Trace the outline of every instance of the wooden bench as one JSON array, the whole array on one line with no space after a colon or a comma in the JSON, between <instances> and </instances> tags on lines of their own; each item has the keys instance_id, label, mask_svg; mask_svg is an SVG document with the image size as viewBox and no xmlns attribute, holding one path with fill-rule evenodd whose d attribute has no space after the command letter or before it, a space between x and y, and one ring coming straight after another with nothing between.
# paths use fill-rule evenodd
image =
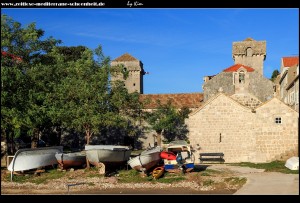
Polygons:
<instances>
[{"instance_id":1,"label":"wooden bench","mask_svg":"<svg viewBox=\"0 0 300 203\"><path fill-rule=\"evenodd\" d=\"M200 163L202 163L204 161L219 161L220 163L224 162L223 156L224 158L224 153L201 153L199 154L200 156Z\"/></svg>"}]
</instances>

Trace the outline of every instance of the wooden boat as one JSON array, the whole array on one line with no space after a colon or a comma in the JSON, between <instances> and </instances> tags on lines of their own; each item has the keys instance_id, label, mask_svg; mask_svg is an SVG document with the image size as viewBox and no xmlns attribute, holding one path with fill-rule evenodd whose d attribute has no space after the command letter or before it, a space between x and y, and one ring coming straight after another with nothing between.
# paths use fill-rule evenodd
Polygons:
<instances>
[{"instance_id":1,"label":"wooden boat","mask_svg":"<svg viewBox=\"0 0 300 203\"><path fill-rule=\"evenodd\" d=\"M56 147L51 147L31 148L26 148L18 150L14 156L13 160L11 162L8 167L8 170L13 172L14 171L23 171L33 169L50 165L58 164L56 157L55 159L55 154L58 153L62 153L63 151L63 146L54 146Z\"/></svg>"},{"instance_id":2,"label":"wooden boat","mask_svg":"<svg viewBox=\"0 0 300 203\"><path fill-rule=\"evenodd\" d=\"M172 152L176 157L176 159L172 159L175 158L169 159L165 158L164 160L165 170L170 172L175 170L180 169L184 170L186 172L192 171L194 168L194 156L191 151L190 147L186 142L182 140L177 140L179 141L174 141L170 143L169 144L166 149L166 154L172 154L169 152Z\"/></svg>"},{"instance_id":3,"label":"wooden boat","mask_svg":"<svg viewBox=\"0 0 300 203\"><path fill-rule=\"evenodd\" d=\"M164 171L164 167L162 166L158 167L157 167L153 170L152 175L154 179L158 179L159 178L163 175Z\"/></svg>"},{"instance_id":4,"label":"wooden boat","mask_svg":"<svg viewBox=\"0 0 300 203\"><path fill-rule=\"evenodd\" d=\"M68 168L81 166L85 164L86 162L86 154L83 152L74 152L72 153L56 153L55 156L60 167L60 168L64 169L68 169Z\"/></svg>"},{"instance_id":5,"label":"wooden boat","mask_svg":"<svg viewBox=\"0 0 300 203\"><path fill-rule=\"evenodd\" d=\"M140 155L130 159L127 163L134 169L138 171L146 171L150 169L159 163L161 159L160 157L161 147L158 146L158 147L153 148L143 151Z\"/></svg>"},{"instance_id":6,"label":"wooden boat","mask_svg":"<svg viewBox=\"0 0 300 203\"><path fill-rule=\"evenodd\" d=\"M86 152L86 156L89 162L90 163L96 166L100 162L105 164L114 165L118 165L126 163L130 157L131 151L128 146L105 145L86 145L85 148Z\"/></svg>"}]
</instances>

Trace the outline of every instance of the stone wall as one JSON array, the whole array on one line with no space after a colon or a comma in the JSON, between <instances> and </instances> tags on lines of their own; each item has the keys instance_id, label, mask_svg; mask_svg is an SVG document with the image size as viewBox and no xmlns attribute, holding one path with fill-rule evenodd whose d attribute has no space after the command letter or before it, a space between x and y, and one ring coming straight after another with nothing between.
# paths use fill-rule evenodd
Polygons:
<instances>
[{"instance_id":1,"label":"stone wall","mask_svg":"<svg viewBox=\"0 0 300 203\"><path fill-rule=\"evenodd\" d=\"M195 152L196 162L199 162L199 153L206 152L224 152L224 156L225 162L268 162L273 160L280 155L284 153L298 148L298 113L279 100L275 98L259 106L253 111L249 108L243 106L227 96L220 93L208 101L201 107L193 113L190 116L186 121L189 129L189 139L193 148L198 150ZM275 119L281 117L282 124L275 124Z\"/></svg>"},{"instance_id":2,"label":"stone wall","mask_svg":"<svg viewBox=\"0 0 300 203\"><path fill-rule=\"evenodd\" d=\"M257 98L250 94L235 94L230 97L235 100L241 104L251 109L254 109L259 106L262 102L257 99Z\"/></svg>"},{"instance_id":3,"label":"stone wall","mask_svg":"<svg viewBox=\"0 0 300 203\"><path fill-rule=\"evenodd\" d=\"M266 55L266 41L257 41L250 38L246 39L246 40L238 42L233 42L232 53L233 58L235 62L235 64L241 64L254 68L256 72L257 72L261 75L263 75L263 63L265 59Z\"/></svg>"},{"instance_id":4,"label":"stone wall","mask_svg":"<svg viewBox=\"0 0 300 203\"><path fill-rule=\"evenodd\" d=\"M232 99L223 94L219 94L206 103L203 108L190 115L186 122L189 129L189 139L191 144L194 149L198 149L195 153L195 161L199 163L199 153L206 152L223 152L225 161L230 162L249 161L249 153L254 151L253 147L255 142L254 133L252 127L254 117L250 109L244 107Z\"/></svg>"},{"instance_id":5,"label":"stone wall","mask_svg":"<svg viewBox=\"0 0 300 203\"><path fill-rule=\"evenodd\" d=\"M203 88L204 98L204 102L206 101L213 96L217 94L221 86L224 92L229 95L234 94L235 90L233 83L233 76L231 72L221 72L210 80L205 83L204 82Z\"/></svg>"},{"instance_id":6,"label":"stone wall","mask_svg":"<svg viewBox=\"0 0 300 203\"><path fill-rule=\"evenodd\" d=\"M270 80L264 77L256 72L252 72L250 73L249 74L250 84L249 89L249 93L253 94L256 97L261 101L264 102L274 97L274 86L275 84Z\"/></svg>"},{"instance_id":7,"label":"stone wall","mask_svg":"<svg viewBox=\"0 0 300 203\"><path fill-rule=\"evenodd\" d=\"M263 75L263 64L265 56L263 55L254 55L249 57L244 55L239 55L234 57L235 64L242 64L253 68L258 73L261 75Z\"/></svg>"},{"instance_id":8,"label":"stone wall","mask_svg":"<svg viewBox=\"0 0 300 203\"><path fill-rule=\"evenodd\" d=\"M144 75L143 65L140 61L136 60L137 61L112 61L111 64L112 68L113 66L117 66L123 64L127 71L129 71L128 78L124 81L125 83L126 88L127 88L129 93L135 92L136 91L142 94L143 94L143 73ZM112 76L112 81L117 80L123 80L123 75L121 74L116 74Z\"/></svg>"},{"instance_id":9,"label":"stone wall","mask_svg":"<svg viewBox=\"0 0 300 203\"><path fill-rule=\"evenodd\" d=\"M256 72L247 72L246 76L247 76L245 79L250 81L245 81L245 85L248 84L248 86L244 88L244 92L242 93L247 93L247 92L253 95L263 102L273 98L274 94L274 88L273 90L274 83L271 81L265 78L258 73ZM206 101L213 96L218 93L218 90L222 87L223 92L229 95L240 92L239 89L235 87L239 85L237 82L235 86L234 84L233 79L233 74L236 72L221 72L221 73L217 75L203 85L204 98L204 102Z\"/></svg>"},{"instance_id":10,"label":"stone wall","mask_svg":"<svg viewBox=\"0 0 300 203\"><path fill-rule=\"evenodd\" d=\"M291 150L298 149L298 120L299 116L298 113L279 100L275 98L270 101L256 109L256 114L257 120L255 128L256 130L256 150L258 154L264 154L265 161L270 161L274 160L277 155L283 154ZM276 123L275 120L277 118L281 118L281 123Z\"/></svg>"}]
</instances>

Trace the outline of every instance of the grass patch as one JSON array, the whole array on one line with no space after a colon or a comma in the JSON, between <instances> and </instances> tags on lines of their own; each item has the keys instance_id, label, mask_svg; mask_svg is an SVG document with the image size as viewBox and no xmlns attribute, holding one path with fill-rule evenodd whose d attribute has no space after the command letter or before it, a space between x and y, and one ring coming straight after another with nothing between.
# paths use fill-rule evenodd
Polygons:
<instances>
[{"instance_id":1,"label":"grass patch","mask_svg":"<svg viewBox=\"0 0 300 203\"><path fill-rule=\"evenodd\" d=\"M231 184L236 185L244 185L246 182L248 180L244 177L228 177L230 178L225 178L224 181Z\"/></svg>"},{"instance_id":2,"label":"grass patch","mask_svg":"<svg viewBox=\"0 0 300 203\"><path fill-rule=\"evenodd\" d=\"M200 175L203 176L214 176L222 173L222 171L215 170L211 169L207 169L204 171L200 172Z\"/></svg>"},{"instance_id":3,"label":"grass patch","mask_svg":"<svg viewBox=\"0 0 300 203\"><path fill-rule=\"evenodd\" d=\"M203 183L203 186L210 186L214 184L214 181L210 179L209 180L205 180Z\"/></svg>"},{"instance_id":4,"label":"grass patch","mask_svg":"<svg viewBox=\"0 0 300 203\"><path fill-rule=\"evenodd\" d=\"M157 180L157 182L162 183L170 183L179 182L184 180L187 178L182 174L174 174L166 172L165 172L162 177Z\"/></svg>"},{"instance_id":5,"label":"grass patch","mask_svg":"<svg viewBox=\"0 0 300 203\"><path fill-rule=\"evenodd\" d=\"M51 169L53 170L46 171L45 173L41 173L40 176L36 176L29 181L30 182L37 184L47 183L45 182L53 180L55 179L58 179L62 177L67 173L59 171L58 171L55 169Z\"/></svg>"},{"instance_id":6,"label":"grass patch","mask_svg":"<svg viewBox=\"0 0 300 203\"><path fill-rule=\"evenodd\" d=\"M286 167L285 166L285 161L272 161L274 162L266 163L255 163L245 162L230 164L228 165L238 166L254 168L261 169L265 169L266 172L279 172L289 174L299 174L299 170L291 170Z\"/></svg>"},{"instance_id":7,"label":"grass patch","mask_svg":"<svg viewBox=\"0 0 300 203\"><path fill-rule=\"evenodd\" d=\"M130 183L134 182L137 183L146 182L148 181L148 177L142 177L140 173L138 171L131 169L133 170L123 170L119 171L118 182L125 183Z\"/></svg>"}]
</instances>

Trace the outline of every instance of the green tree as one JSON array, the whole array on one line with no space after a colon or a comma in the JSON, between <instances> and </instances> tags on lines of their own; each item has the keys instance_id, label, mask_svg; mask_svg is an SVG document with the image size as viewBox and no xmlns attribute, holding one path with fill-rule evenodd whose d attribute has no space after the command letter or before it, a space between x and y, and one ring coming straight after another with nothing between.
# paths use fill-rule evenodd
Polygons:
<instances>
[{"instance_id":1,"label":"green tree","mask_svg":"<svg viewBox=\"0 0 300 203\"><path fill-rule=\"evenodd\" d=\"M172 106L171 101L169 101L165 104L161 104L159 100L157 102L158 108L152 111L153 112L148 112L146 117L146 121L150 124L152 129L156 131L157 135L157 139L158 145L161 145L161 135L164 135L168 142L176 139L186 139L187 131L188 133L187 127L184 121L186 117L187 119L190 112L190 110L189 109L185 107L179 110L177 110Z\"/></svg>"},{"instance_id":2,"label":"green tree","mask_svg":"<svg viewBox=\"0 0 300 203\"><path fill-rule=\"evenodd\" d=\"M2 55L1 66L1 124L2 134L5 134L6 138L13 143L13 139L21 134L22 129L26 130L31 127L39 125L40 121L35 114L35 109L31 109L32 105L33 107L31 90L35 88L31 82L27 71L35 64L40 63L42 56L50 50L51 50L53 46L61 42L50 37L44 40L40 39L44 36L44 31L36 28L35 23L32 23L25 27L23 27L20 23L5 15L1 15L1 51Z\"/></svg>"},{"instance_id":3,"label":"green tree","mask_svg":"<svg viewBox=\"0 0 300 203\"><path fill-rule=\"evenodd\" d=\"M271 81L273 81L273 83L279 74L280 74L278 70L276 70L278 69L274 70L271 77Z\"/></svg>"}]
</instances>

